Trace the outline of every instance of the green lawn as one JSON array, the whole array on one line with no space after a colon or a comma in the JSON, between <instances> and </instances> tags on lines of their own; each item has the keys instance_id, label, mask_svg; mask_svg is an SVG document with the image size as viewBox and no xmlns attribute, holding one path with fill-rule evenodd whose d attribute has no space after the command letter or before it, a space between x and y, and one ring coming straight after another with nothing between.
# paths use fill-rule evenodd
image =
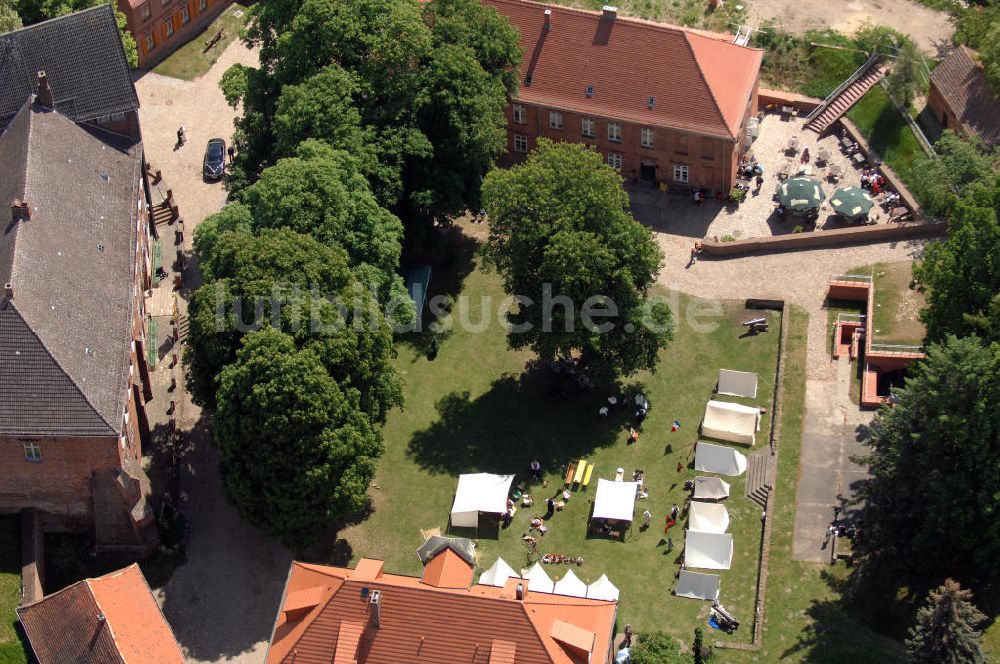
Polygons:
<instances>
[{"instance_id":1,"label":"green lawn","mask_svg":"<svg viewBox=\"0 0 1000 664\"><path fill-rule=\"evenodd\" d=\"M854 122L871 146L882 158L904 181L908 180L914 160L923 153L922 149L912 131L889 98L884 88L880 85L876 85L848 112L847 117Z\"/></svg>"},{"instance_id":2,"label":"green lawn","mask_svg":"<svg viewBox=\"0 0 1000 664\"><path fill-rule=\"evenodd\" d=\"M550 531L540 540L539 551L583 556L586 564L573 570L585 581L594 581L604 572L622 591L620 623L632 623L637 631L663 629L687 643L695 626L704 625L709 610L706 603L672 597L678 555L683 545L683 523L670 531L676 548L668 555L662 524L672 505L684 505L683 480L694 476L692 469L676 470L678 462L688 466L706 401L711 398L719 367L759 372L758 405L770 405L778 336L777 313L751 312L772 319L772 332L744 339L740 321L751 315L738 303L725 303L715 331L698 335L686 324L679 326L675 341L662 353L657 374L641 374L628 384L641 388L652 405L638 444L626 445L628 416L620 411L604 422L596 412L612 392L621 396L623 388L598 387L583 396L549 397L549 373L524 374L530 354L507 350L503 329L496 321L495 306L503 297L498 277L475 269L465 280L463 294L478 300L488 295L495 305L491 323L480 333L456 331L442 343L438 357L433 361L402 344L396 364L406 382L406 408L391 413L385 428L386 452L377 473L373 512L363 523L344 530L334 560L363 555L386 559L387 570L417 576L421 567L415 553L424 533L447 529L457 473L473 471L512 472L525 479L532 458L542 461L549 487L529 486L537 507L519 509L509 530L481 530L478 551L479 572L501 555L515 568L526 565L526 551L520 540L532 515L545 512L543 500L562 488L561 470L564 463L584 457L598 464L589 490L574 491L566 509L549 521ZM728 507L736 546L733 569L722 573L722 600L748 627L731 636L712 631L711 640L749 641L760 543L760 508L743 496L744 478L726 478L732 485ZM636 517L646 508L653 513L653 526L644 533L636 523L623 542L588 536L588 519L598 477L612 478L619 465L628 471L644 468L650 499L637 502ZM469 307L472 323L481 320L482 306ZM767 442L769 425L766 420L757 440ZM691 298L677 295L682 314ZM562 576L564 569L549 567L552 576ZM679 432L670 432L674 420L682 422Z\"/></svg>"},{"instance_id":3,"label":"green lawn","mask_svg":"<svg viewBox=\"0 0 1000 664\"><path fill-rule=\"evenodd\" d=\"M19 519L17 515L2 515L0 519L0 664L22 664L28 661L25 651L19 636L18 621L15 611L20 602L20 534Z\"/></svg>"},{"instance_id":4,"label":"green lawn","mask_svg":"<svg viewBox=\"0 0 1000 664\"><path fill-rule=\"evenodd\" d=\"M246 20L246 8L238 4L234 4L203 30L153 68L154 73L186 80L192 80L206 73L218 59L232 41L237 38ZM204 45L220 28L224 30L224 36L207 51Z\"/></svg>"}]
</instances>

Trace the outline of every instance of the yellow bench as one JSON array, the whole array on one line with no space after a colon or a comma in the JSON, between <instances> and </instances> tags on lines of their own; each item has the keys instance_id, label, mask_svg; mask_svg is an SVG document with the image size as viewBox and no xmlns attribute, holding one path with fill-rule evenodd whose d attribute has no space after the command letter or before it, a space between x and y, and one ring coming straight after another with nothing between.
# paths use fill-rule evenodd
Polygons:
<instances>
[{"instance_id":1,"label":"yellow bench","mask_svg":"<svg viewBox=\"0 0 1000 664\"><path fill-rule=\"evenodd\" d=\"M582 481L588 466L588 464L586 460L581 459L578 464L575 476L574 475L573 483L579 483Z\"/></svg>"},{"instance_id":2,"label":"yellow bench","mask_svg":"<svg viewBox=\"0 0 1000 664\"><path fill-rule=\"evenodd\" d=\"M591 463L588 467L585 473L582 483L582 487L588 487L594 470L595 464Z\"/></svg>"}]
</instances>

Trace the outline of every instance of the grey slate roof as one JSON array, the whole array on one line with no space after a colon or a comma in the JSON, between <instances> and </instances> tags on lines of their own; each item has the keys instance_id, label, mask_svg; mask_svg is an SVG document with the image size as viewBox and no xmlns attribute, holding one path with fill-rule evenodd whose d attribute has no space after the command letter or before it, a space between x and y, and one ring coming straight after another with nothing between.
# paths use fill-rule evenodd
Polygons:
<instances>
[{"instance_id":1,"label":"grey slate roof","mask_svg":"<svg viewBox=\"0 0 1000 664\"><path fill-rule=\"evenodd\" d=\"M438 536L436 535L429 538L418 548L417 553L421 563L425 565L439 553L445 549L450 548L467 562L471 565L475 565L474 553L475 545L469 538L457 538Z\"/></svg>"},{"instance_id":2,"label":"grey slate roof","mask_svg":"<svg viewBox=\"0 0 1000 664\"><path fill-rule=\"evenodd\" d=\"M82 126L34 103L26 103L0 136L0 233L0 281L12 283L13 299L3 299L0 311L0 433L19 435L114 435L121 431L130 348L141 156L141 144L115 134ZM26 198L31 208L31 220L13 222L8 204L15 198Z\"/></svg>"},{"instance_id":3,"label":"grey slate roof","mask_svg":"<svg viewBox=\"0 0 1000 664\"><path fill-rule=\"evenodd\" d=\"M53 92L56 109L74 121L91 120L100 116L136 110L139 105L111 5L103 5L26 27L0 36L0 129L37 90L37 73L44 69Z\"/></svg>"}]
</instances>

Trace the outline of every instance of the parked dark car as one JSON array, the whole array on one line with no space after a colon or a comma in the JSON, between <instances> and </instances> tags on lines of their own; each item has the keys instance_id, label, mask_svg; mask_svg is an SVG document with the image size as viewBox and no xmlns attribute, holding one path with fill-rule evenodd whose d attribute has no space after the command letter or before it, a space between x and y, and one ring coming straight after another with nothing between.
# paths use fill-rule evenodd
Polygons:
<instances>
[{"instance_id":1,"label":"parked dark car","mask_svg":"<svg viewBox=\"0 0 1000 664\"><path fill-rule=\"evenodd\" d=\"M218 180L224 175L225 169L226 143L222 138L214 138L209 140L205 154L203 168L203 174L206 179L213 180Z\"/></svg>"}]
</instances>

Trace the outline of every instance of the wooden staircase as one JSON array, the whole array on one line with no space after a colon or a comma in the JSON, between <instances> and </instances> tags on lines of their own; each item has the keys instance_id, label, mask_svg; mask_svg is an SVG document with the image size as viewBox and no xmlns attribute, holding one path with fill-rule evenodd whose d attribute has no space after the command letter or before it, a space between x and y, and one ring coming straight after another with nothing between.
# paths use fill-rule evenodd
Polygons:
<instances>
[{"instance_id":1,"label":"wooden staircase","mask_svg":"<svg viewBox=\"0 0 1000 664\"><path fill-rule=\"evenodd\" d=\"M766 508L768 497L772 487L769 482L770 453L768 449L763 449L749 455L748 465L745 488L745 496L764 508Z\"/></svg>"},{"instance_id":2,"label":"wooden staircase","mask_svg":"<svg viewBox=\"0 0 1000 664\"><path fill-rule=\"evenodd\" d=\"M829 95L820 106L815 109L807 116L805 127L821 134L842 116L876 84L887 74L887 68L879 64L879 54L874 54L857 71Z\"/></svg>"}]
</instances>

